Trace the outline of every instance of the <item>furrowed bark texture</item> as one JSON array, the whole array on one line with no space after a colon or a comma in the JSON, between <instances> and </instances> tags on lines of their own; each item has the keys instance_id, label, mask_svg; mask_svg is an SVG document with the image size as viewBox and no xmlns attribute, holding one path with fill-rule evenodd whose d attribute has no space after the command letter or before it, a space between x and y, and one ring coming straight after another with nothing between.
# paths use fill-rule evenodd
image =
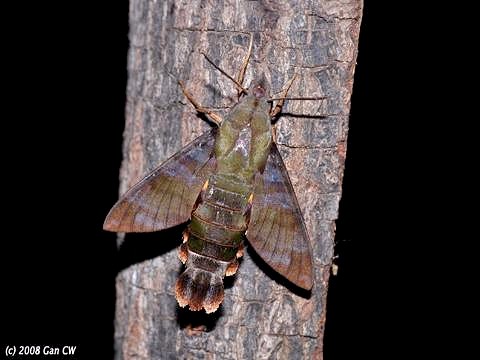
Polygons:
<instances>
[{"instance_id":1,"label":"furrowed bark texture","mask_svg":"<svg viewBox=\"0 0 480 360\"><path fill-rule=\"evenodd\" d=\"M135 242L162 242L166 248L127 265L118 273L115 330L116 359L321 359L328 281L333 255L335 224L338 212L346 148L349 110L363 2L358 0L299 1L184 1L130 0L130 46L128 62L129 75L124 140L124 159L121 171L121 194L146 173L211 126L197 116L181 92L176 81L183 80L189 90L201 104L223 114L237 101L236 90L231 82L203 58L202 51L229 74L236 75L248 48L249 34L253 34L254 46L246 76L246 85L263 73L271 87L271 94L278 93L293 75L298 74L288 96L327 96L323 101L288 101L276 126L276 141L286 164L304 216L314 252L315 284L310 294L295 289L269 269L252 251L247 251L234 279L226 281L225 299L220 311L212 315L179 309L174 296L175 281L182 268L177 256L182 230L136 235ZM135 244L131 244L128 251L136 252Z\"/></svg>"}]
</instances>

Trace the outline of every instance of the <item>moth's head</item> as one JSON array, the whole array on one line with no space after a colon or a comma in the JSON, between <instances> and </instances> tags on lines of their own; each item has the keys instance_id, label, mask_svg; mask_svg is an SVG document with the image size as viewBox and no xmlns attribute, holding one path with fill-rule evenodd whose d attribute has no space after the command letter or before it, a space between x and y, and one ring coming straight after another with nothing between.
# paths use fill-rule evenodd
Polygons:
<instances>
[{"instance_id":1,"label":"moth's head","mask_svg":"<svg viewBox=\"0 0 480 360\"><path fill-rule=\"evenodd\" d=\"M269 90L268 88L267 81L264 75L262 74L258 81L253 82L249 90L250 93L258 99L264 98L269 96L268 95Z\"/></svg>"}]
</instances>

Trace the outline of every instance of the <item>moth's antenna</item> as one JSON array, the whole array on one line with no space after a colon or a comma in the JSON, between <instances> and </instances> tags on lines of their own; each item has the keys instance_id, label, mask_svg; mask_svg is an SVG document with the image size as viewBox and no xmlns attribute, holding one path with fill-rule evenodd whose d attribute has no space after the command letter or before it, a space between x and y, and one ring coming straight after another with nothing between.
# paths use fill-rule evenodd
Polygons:
<instances>
[{"instance_id":1,"label":"moth's antenna","mask_svg":"<svg viewBox=\"0 0 480 360\"><path fill-rule=\"evenodd\" d=\"M219 71L229 79L237 86L238 90L242 93L248 94L248 91L236 80L222 69L217 65L210 59L208 57L205 53L201 52L201 53L209 63L210 63Z\"/></svg>"},{"instance_id":2,"label":"moth's antenna","mask_svg":"<svg viewBox=\"0 0 480 360\"><path fill-rule=\"evenodd\" d=\"M328 98L324 96L322 97L288 97L276 98L272 98L266 101L269 102L284 100L322 100Z\"/></svg>"},{"instance_id":3,"label":"moth's antenna","mask_svg":"<svg viewBox=\"0 0 480 360\"><path fill-rule=\"evenodd\" d=\"M243 61L242 66L237 77L237 79L238 83L243 84L244 79L247 67L252 53L253 45L253 36L254 35L250 34L250 39L249 46L246 57ZM238 95L240 96L242 92L241 90Z\"/></svg>"}]
</instances>

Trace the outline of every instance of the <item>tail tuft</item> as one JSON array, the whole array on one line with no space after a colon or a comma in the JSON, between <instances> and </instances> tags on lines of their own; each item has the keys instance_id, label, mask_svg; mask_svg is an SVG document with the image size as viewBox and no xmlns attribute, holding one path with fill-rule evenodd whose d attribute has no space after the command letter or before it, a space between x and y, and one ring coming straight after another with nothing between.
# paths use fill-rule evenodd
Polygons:
<instances>
[{"instance_id":1,"label":"tail tuft","mask_svg":"<svg viewBox=\"0 0 480 360\"><path fill-rule=\"evenodd\" d=\"M223 300L224 294L223 282L221 277L213 273L201 269L187 268L179 277L176 284L176 299L181 307L189 306L191 311L198 311L204 309L208 314L216 311Z\"/></svg>"}]
</instances>

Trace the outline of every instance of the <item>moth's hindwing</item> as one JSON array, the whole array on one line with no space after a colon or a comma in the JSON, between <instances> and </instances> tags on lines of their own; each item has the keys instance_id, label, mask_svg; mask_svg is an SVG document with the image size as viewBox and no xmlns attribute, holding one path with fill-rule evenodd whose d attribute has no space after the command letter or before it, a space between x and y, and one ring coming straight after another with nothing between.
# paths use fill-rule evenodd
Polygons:
<instances>
[{"instance_id":1,"label":"moth's hindwing","mask_svg":"<svg viewBox=\"0 0 480 360\"><path fill-rule=\"evenodd\" d=\"M104 229L116 232L150 232L165 229L186 222L190 217L196 200L206 179L215 171L215 159L213 150L215 137L215 129L201 135L163 163L149 174L126 193L119 200L110 211L104 223Z\"/></svg>"},{"instance_id":2,"label":"moth's hindwing","mask_svg":"<svg viewBox=\"0 0 480 360\"><path fill-rule=\"evenodd\" d=\"M263 174L257 174L250 220L246 236L250 243L261 258L276 271L298 286L307 290L311 289L313 285L311 247L310 242L303 219L290 179L280 154L274 142L271 147L269 156Z\"/></svg>"}]
</instances>

